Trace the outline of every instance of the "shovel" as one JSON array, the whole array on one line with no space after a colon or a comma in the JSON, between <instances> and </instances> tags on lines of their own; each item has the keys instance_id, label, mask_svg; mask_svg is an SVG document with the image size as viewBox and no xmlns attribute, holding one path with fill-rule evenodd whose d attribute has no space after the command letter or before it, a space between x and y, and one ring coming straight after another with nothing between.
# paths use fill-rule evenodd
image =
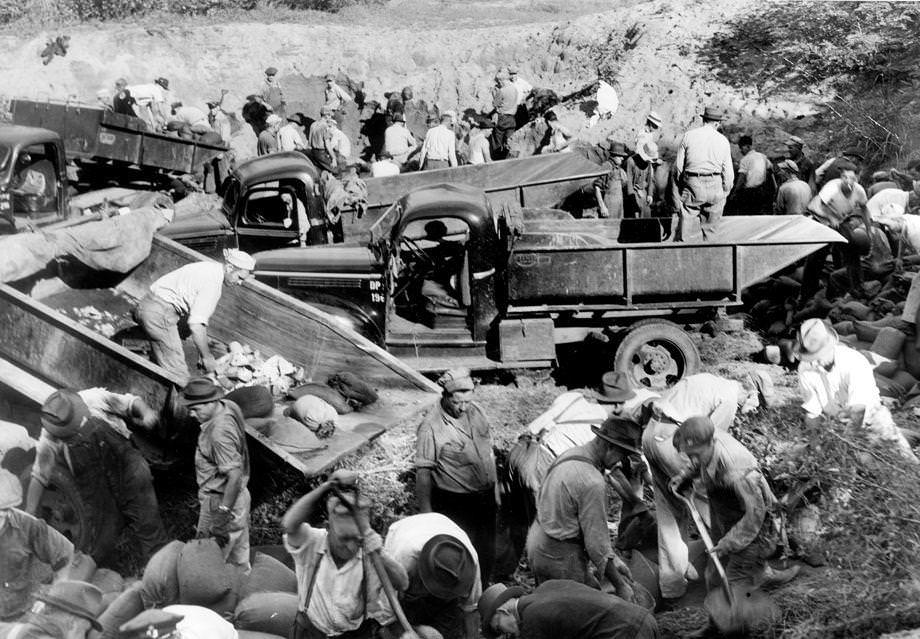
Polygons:
<instances>
[{"instance_id":1,"label":"shovel","mask_svg":"<svg viewBox=\"0 0 920 639\"><path fill-rule=\"evenodd\" d=\"M421 639L407 619L399 601L398 596L390 580L379 551L379 550L369 553L369 557L380 581L388 601L403 629L400 639ZM369 532L369 528L362 518L357 516L354 504L344 496L338 486L332 485L332 491L349 511L354 518L362 537ZM355 488L354 492L356 504L358 493Z\"/></svg>"},{"instance_id":2,"label":"shovel","mask_svg":"<svg viewBox=\"0 0 920 639\"><path fill-rule=\"evenodd\" d=\"M747 582L733 583L729 582L723 566L717 554L711 552L714 546L708 530L693 501L675 490L674 493L688 508L701 538L721 580L722 587L711 590L703 602L713 622L721 632L729 636L749 633L753 628L769 623L778 618L779 609L769 596Z\"/></svg>"}]
</instances>

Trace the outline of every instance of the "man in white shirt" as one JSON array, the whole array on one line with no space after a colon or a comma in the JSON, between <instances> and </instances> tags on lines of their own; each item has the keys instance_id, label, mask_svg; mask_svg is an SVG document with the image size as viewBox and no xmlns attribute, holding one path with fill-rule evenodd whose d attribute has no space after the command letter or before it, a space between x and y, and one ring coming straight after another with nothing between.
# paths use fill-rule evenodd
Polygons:
<instances>
[{"instance_id":1,"label":"man in white shirt","mask_svg":"<svg viewBox=\"0 0 920 639\"><path fill-rule=\"evenodd\" d=\"M306 149L306 139L302 128L300 125L300 117L298 113L287 116L285 124L279 129L277 135L278 151L293 151L297 150L302 151Z\"/></svg>"},{"instance_id":2,"label":"man in white shirt","mask_svg":"<svg viewBox=\"0 0 920 639\"><path fill-rule=\"evenodd\" d=\"M740 215L755 215L768 214L772 208L772 195L774 188L774 180L772 166L768 158L763 154L754 149L752 137L748 135L742 135L737 142L743 155L739 163L737 175L732 194L734 209Z\"/></svg>"},{"instance_id":3,"label":"man in white shirt","mask_svg":"<svg viewBox=\"0 0 920 639\"><path fill-rule=\"evenodd\" d=\"M137 103L138 111L151 128L156 131L161 130L170 118L170 110L166 100L166 93L160 83L156 81L150 84L134 85L127 87ZM165 78L157 78L159 82Z\"/></svg>"},{"instance_id":4,"label":"man in white shirt","mask_svg":"<svg viewBox=\"0 0 920 639\"><path fill-rule=\"evenodd\" d=\"M471 132L468 149L468 160L471 165L491 163L492 161L490 149L489 138L492 131L492 124L490 120L483 118L478 118L475 124L475 129Z\"/></svg>"},{"instance_id":5,"label":"man in white shirt","mask_svg":"<svg viewBox=\"0 0 920 639\"><path fill-rule=\"evenodd\" d=\"M869 438L891 443L907 459L913 463L920 463L904 436L897 427L889 410L882 404L870 362L860 353L840 343L836 331L820 319L809 319L802 324L797 335L796 354L800 362L798 366L799 384L804 398L803 405L805 428L814 429L820 426L822 417L845 421L864 430Z\"/></svg>"},{"instance_id":6,"label":"man in white shirt","mask_svg":"<svg viewBox=\"0 0 920 639\"><path fill-rule=\"evenodd\" d=\"M518 90L518 96L517 105L519 106L524 103L527 97L534 88L532 84L518 75L518 69L515 65L508 66L508 72L511 84Z\"/></svg>"},{"instance_id":7,"label":"man in white shirt","mask_svg":"<svg viewBox=\"0 0 920 639\"><path fill-rule=\"evenodd\" d=\"M406 126L406 122L404 113L398 112L393 115L393 123L386 128L384 136L384 151L391 156L392 160L400 166L405 165L409 158L418 147L418 144L413 135Z\"/></svg>"},{"instance_id":8,"label":"man in white shirt","mask_svg":"<svg viewBox=\"0 0 920 639\"><path fill-rule=\"evenodd\" d=\"M428 130L422 146L419 162L421 170L454 167L458 165L456 153L456 136L450 125L452 118L449 114L443 114L440 119L440 123Z\"/></svg>"},{"instance_id":9,"label":"man in white shirt","mask_svg":"<svg viewBox=\"0 0 920 639\"><path fill-rule=\"evenodd\" d=\"M376 161L372 162L370 166L371 177L386 177L400 174L400 167L386 151L383 151Z\"/></svg>"},{"instance_id":10,"label":"man in white shirt","mask_svg":"<svg viewBox=\"0 0 920 639\"><path fill-rule=\"evenodd\" d=\"M182 387L186 384L190 375L178 330L179 319L185 317L194 343L199 353L199 363L208 373L216 369L216 361L208 346L207 324L217 305L225 282L231 285L240 284L250 276L255 267L255 260L248 254L235 249L224 250L225 264L210 261L188 264L162 276L151 285L149 293L139 302L135 310L135 317L150 337L155 361L177 379L177 383Z\"/></svg>"},{"instance_id":11,"label":"man in white shirt","mask_svg":"<svg viewBox=\"0 0 920 639\"><path fill-rule=\"evenodd\" d=\"M195 133L201 134L211 130L207 115L204 111L196 107L183 105L183 102L175 102L172 106L172 121L176 121L190 128Z\"/></svg>"}]
</instances>

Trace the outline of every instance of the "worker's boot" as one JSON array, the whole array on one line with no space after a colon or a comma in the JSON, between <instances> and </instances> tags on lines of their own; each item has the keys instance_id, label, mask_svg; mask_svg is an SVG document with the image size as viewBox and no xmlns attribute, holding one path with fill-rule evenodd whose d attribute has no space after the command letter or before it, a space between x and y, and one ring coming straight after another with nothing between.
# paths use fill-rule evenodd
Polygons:
<instances>
[{"instance_id":1,"label":"worker's boot","mask_svg":"<svg viewBox=\"0 0 920 639\"><path fill-rule=\"evenodd\" d=\"M799 573L802 567L798 565L794 565L786 569L774 569L767 564L754 586L767 588L780 586L793 580Z\"/></svg>"}]
</instances>

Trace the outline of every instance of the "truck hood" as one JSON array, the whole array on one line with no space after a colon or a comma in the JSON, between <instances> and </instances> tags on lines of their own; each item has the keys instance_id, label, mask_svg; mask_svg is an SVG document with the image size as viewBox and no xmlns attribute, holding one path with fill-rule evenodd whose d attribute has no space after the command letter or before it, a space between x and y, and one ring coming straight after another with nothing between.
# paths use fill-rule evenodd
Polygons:
<instances>
[{"instance_id":1,"label":"truck hood","mask_svg":"<svg viewBox=\"0 0 920 639\"><path fill-rule=\"evenodd\" d=\"M367 274L382 271L382 263L369 248L357 246L331 246L327 247L286 248L255 253L256 265L256 272L317 273Z\"/></svg>"}]
</instances>

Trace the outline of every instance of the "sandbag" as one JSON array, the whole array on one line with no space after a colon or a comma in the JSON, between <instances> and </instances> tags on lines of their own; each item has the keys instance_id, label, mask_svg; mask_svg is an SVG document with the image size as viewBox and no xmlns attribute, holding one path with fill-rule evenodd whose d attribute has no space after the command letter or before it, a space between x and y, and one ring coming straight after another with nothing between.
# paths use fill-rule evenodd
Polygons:
<instances>
[{"instance_id":1,"label":"sandbag","mask_svg":"<svg viewBox=\"0 0 920 639\"><path fill-rule=\"evenodd\" d=\"M163 214L151 207L97 222L92 222L47 233L56 243L56 253L58 257L71 256L92 269L122 273L127 273L147 258L150 252L153 237L159 224L163 222Z\"/></svg>"},{"instance_id":2,"label":"sandbag","mask_svg":"<svg viewBox=\"0 0 920 639\"><path fill-rule=\"evenodd\" d=\"M180 554L185 545L183 542L177 540L169 543L154 554L148 562L143 573L141 594L145 608L160 607L179 602L179 585L177 567Z\"/></svg>"},{"instance_id":3,"label":"sandbag","mask_svg":"<svg viewBox=\"0 0 920 639\"><path fill-rule=\"evenodd\" d=\"M103 594L110 593L119 593L123 591L124 587L124 581L121 575L115 571L105 568L101 568L96 570L90 582L99 589Z\"/></svg>"},{"instance_id":4,"label":"sandbag","mask_svg":"<svg viewBox=\"0 0 920 639\"><path fill-rule=\"evenodd\" d=\"M882 329L881 328L869 325L863 322L854 322L854 333L858 340L872 343L878 336Z\"/></svg>"},{"instance_id":5,"label":"sandbag","mask_svg":"<svg viewBox=\"0 0 920 639\"><path fill-rule=\"evenodd\" d=\"M874 340L870 350L889 359L897 359L903 347L906 337L904 333L892 327L883 327Z\"/></svg>"},{"instance_id":6,"label":"sandbag","mask_svg":"<svg viewBox=\"0 0 920 639\"><path fill-rule=\"evenodd\" d=\"M373 403L377 401L378 395L376 391L372 386L355 374L347 371L335 374L328 379L327 384L338 391L348 402L353 408L358 409Z\"/></svg>"},{"instance_id":7,"label":"sandbag","mask_svg":"<svg viewBox=\"0 0 920 639\"><path fill-rule=\"evenodd\" d=\"M179 603L186 605L195 605L209 607L224 598L231 591L233 583L233 566L226 563L221 549L213 538L191 540L186 543L179 553L176 570L179 594Z\"/></svg>"},{"instance_id":8,"label":"sandbag","mask_svg":"<svg viewBox=\"0 0 920 639\"><path fill-rule=\"evenodd\" d=\"M333 434L336 428L337 413L334 407L324 400L314 395L306 395L299 398L284 412L284 416L289 416L297 420L320 438L327 438Z\"/></svg>"},{"instance_id":9,"label":"sandbag","mask_svg":"<svg viewBox=\"0 0 920 639\"><path fill-rule=\"evenodd\" d=\"M252 594L260 592L282 592L297 593L297 578L295 572L276 559L263 553L256 552L249 575L245 578L240 590L240 596L241 600Z\"/></svg>"},{"instance_id":10,"label":"sandbag","mask_svg":"<svg viewBox=\"0 0 920 639\"><path fill-rule=\"evenodd\" d=\"M843 304L841 308L842 312L858 320L869 320L872 312L871 308L864 304L855 300L851 300Z\"/></svg>"},{"instance_id":11,"label":"sandbag","mask_svg":"<svg viewBox=\"0 0 920 639\"><path fill-rule=\"evenodd\" d=\"M284 636L289 632L294 623L298 608L299 599L298 595L286 592L266 592L253 594L241 601L236 610L234 625L240 630L249 630Z\"/></svg>"},{"instance_id":12,"label":"sandbag","mask_svg":"<svg viewBox=\"0 0 920 639\"><path fill-rule=\"evenodd\" d=\"M900 369L900 364L896 361L883 361L874 367L874 373L891 379Z\"/></svg>"},{"instance_id":13,"label":"sandbag","mask_svg":"<svg viewBox=\"0 0 920 639\"><path fill-rule=\"evenodd\" d=\"M264 418L270 416L274 409L274 401L270 389L260 385L248 386L238 388L226 394L225 399L232 401L238 405L242 413L245 418Z\"/></svg>"},{"instance_id":14,"label":"sandbag","mask_svg":"<svg viewBox=\"0 0 920 639\"><path fill-rule=\"evenodd\" d=\"M849 320L845 320L833 324L833 327L838 334L839 335L852 335L855 331L855 325L853 321Z\"/></svg>"},{"instance_id":15,"label":"sandbag","mask_svg":"<svg viewBox=\"0 0 920 639\"><path fill-rule=\"evenodd\" d=\"M262 432L279 446L295 453L322 449L326 447L319 438L304 425L291 417L282 416L277 419L271 421L266 432Z\"/></svg>"},{"instance_id":16,"label":"sandbag","mask_svg":"<svg viewBox=\"0 0 920 639\"><path fill-rule=\"evenodd\" d=\"M310 382L294 388L289 391L289 396L295 400L305 395L313 395L322 399L334 407L339 415L352 412L352 407L345 399L340 392L326 385L313 382Z\"/></svg>"},{"instance_id":17,"label":"sandbag","mask_svg":"<svg viewBox=\"0 0 920 639\"><path fill-rule=\"evenodd\" d=\"M98 620L103 629L101 637L105 639L116 639L120 636L118 630L121 625L138 615L145 609L142 593L143 584L139 582L132 587L121 593L104 611L100 616Z\"/></svg>"},{"instance_id":18,"label":"sandbag","mask_svg":"<svg viewBox=\"0 0 920 639\"><path fill-rule=\"evenodd\" d=\"M0 254L4 255L0 263L0 283L11 282L19 280L39 272L44 269L55 256L55 241L42 233L21 233L0 238Z\"/></svg>"},{"instance_id":19,"label":"sandbag","mask_svg":"<svg viewBox=\"0 0 920 639\"><path fill-rule=\"evenodd\" d=\"M902 395L906 394L917 385L918 380L908 372L900 369L896 374L892 376L892 382L902 389Z\"/></svg>"},{"instance_id":20,"label":"sandbag","mask_svg":"<svg viewBox=\"0 0 920 639\"><path fill-rule=\"evenodd\" d=\"M903 368L916 378L920 378L920 352L916 348L916 342L915 338L909 338L905 340L902 350Z\"/></svg>"}]
</instances>

